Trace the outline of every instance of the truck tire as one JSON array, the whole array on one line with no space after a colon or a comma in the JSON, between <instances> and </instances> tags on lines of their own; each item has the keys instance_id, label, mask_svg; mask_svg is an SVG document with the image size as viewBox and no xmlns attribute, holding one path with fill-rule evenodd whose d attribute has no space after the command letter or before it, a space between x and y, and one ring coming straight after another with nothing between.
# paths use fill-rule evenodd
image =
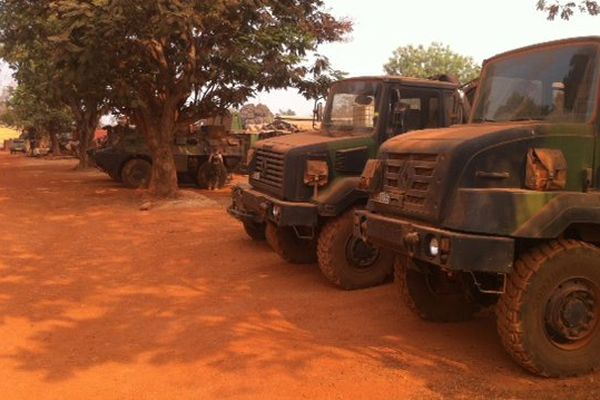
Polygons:
<instances>
[{"instance_id":1,"label":"truck tire","mask_svg":"<svg viewBox=\"0 0 600 400\"><path fill-rule=\"evenodd\" d=\"M424 320L435 322L457 322L469 320L482 308L473 297L471 289L462 275L455 275L454 279L450 279L438 268L406 256L397 256L395 262L395 283L402 299L409 309Z\"/></svg>"},{"instance_id":2,"label":"truck tire","mask_svg":"<svg viewBox=\"0 0 600 400\"><path fill-rule=\"evenodd\" d=\"M124 185L129 188L147 188L149 184L151 175L151 170L152 168L151 163L143 159L133 159L126 162L121 172L121 178Z\"/></svg>"},{"instance_id":3,"label":"truck tire","mask_svg":"<svg viewBox=\"0 0 600 400\"><path fill-rule=\"evenodd\" d=\"M267 226L263 223L259 223L250 221L246 221L242 223L245 231L252 240L257 241L262 241L266 240L265 231Z\"/></svg>"},{"instance_id":4,"label":"truck tire","mask_svg":"<svg viewBox=\"0 0 600 400\"><path fill-rule=\"evenodd\" d=\"M535 374L548 377L564 377L580 375L592 371L600 365L600 267L598 263L600 249L587 243L573 240L557 240L536 247L519 257L508 279L506 291L501 297L497 307L498 331L505 348L517 363Z\"/></svg>"},{"instance_id":5,"label":"truck tire","mask_svg":"<svg viewBox=\"0 0 600 400\"><path fill-rule=\"evenodd\" d=\"M316 247L316 240L308 240L298 238L292 227L277 227L274 223L268 222L266 228L265 235L267 241L274 251L286 261L293 264L311 264L317 262Z\"/></svg>"},{"instance_id":6,"label":"truck tire","mask_svg":"<svg viewBox=\"0 0 600 400\"><path fill-rule=\"evenodd\" d=\"M331 220L325 224L319 235L318 246L317 250L319 266L324 276L332 283L346 290L362 289L382 284L392 276L394 267L394 255L392 251L378 249L369 245L353 234L353 228L354 208Z\"/></svg>"}]
</instances>

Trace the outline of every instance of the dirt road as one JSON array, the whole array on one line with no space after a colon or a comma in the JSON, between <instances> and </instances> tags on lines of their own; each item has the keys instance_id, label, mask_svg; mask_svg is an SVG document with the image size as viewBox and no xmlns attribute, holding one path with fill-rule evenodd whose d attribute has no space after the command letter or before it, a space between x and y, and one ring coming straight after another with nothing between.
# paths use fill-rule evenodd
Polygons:
<instances>
[{"instance_id":1,"label":"dirt road","mask_svg":"<svg viewBox=\"0 0 600 400\"><path fill-rule=\"evenodd\" d=\"M224 213L229 192L203 193L215 202L204 202L202 208L168 208L139 212L140 194L120 187L98 172L73 172L74 161L33 160L0 152L0 399L216 399L239 398L282 399L286 398L331 399L600 399L600 374L577 379L557 381L534 378L515 365L500 347L492 317L455 325L434 325L419 320L398 302L392 285L356 292L345 292L332 288L313 266L287 266L264 245L250 242L239 225Z\"/></svg>"}]
</instances>

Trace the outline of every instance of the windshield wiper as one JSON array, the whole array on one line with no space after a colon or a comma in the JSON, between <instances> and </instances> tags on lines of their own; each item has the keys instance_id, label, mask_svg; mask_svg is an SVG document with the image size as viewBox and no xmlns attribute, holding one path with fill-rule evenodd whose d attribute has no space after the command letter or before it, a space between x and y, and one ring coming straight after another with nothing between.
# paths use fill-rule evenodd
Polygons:
<instances>
[{"instance_id":1,"label":"windshield wiper","mask_svg":"<svg viewBox=\"0 0 600 400\"><path fill-rule=\"evenodd\" d=\"M486 118L478 118L474 119L474 122L478 123L485 122L498 122L494 119Z\"/></svg>"}]
</instances>

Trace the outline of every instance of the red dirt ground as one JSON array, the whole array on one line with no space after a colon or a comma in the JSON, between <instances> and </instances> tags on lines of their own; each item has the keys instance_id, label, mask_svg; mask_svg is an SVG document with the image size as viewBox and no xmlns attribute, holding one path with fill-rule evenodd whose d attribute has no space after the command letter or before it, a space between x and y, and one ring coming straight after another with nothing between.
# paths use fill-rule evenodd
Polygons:
<instances>
[{"instance_id":1,"label":"red dirt ground","mask_svg":"<svg viewBox=\"0 0 600 400\"><path fill-rule=\"evenodd\" d=\"M487 316L466 324L436 325L417 320L398 300L392 285L356 292L344 292L331 287L313 266L287 266L263 244L248 240L239 224L224 213L229 191L203 194L218 202L208 208L160 209L140 212L141 194L122 188L100 172L74 172L74 160L33 160L0 152L0 399L224 399L228 398L293 399L600 399L600 374L569 380L547 380L533 377L516 366L503 351L496 334L493 318Z\"/></svg>"}]
</instances>

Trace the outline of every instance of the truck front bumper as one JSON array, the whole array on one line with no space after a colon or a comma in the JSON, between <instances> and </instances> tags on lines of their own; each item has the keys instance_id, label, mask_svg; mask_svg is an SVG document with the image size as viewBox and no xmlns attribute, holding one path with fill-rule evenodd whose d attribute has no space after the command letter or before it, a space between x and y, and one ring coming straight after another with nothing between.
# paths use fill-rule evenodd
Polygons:
<instances>
[{"instance_id":1,"label":"truck front bumper","mask_svg":"<svg viewBox=\"0 0 600 400\"><path fill-rule=\"evenodd\" d=\"M315 204L304 202L289 202L283 201L254 190L248 185L240 185L233 188L232 193L232 203L227 212L235 218L244 222L264 223L269 221L274 223L279 226L298 226L315 227L318 223L318 208Z\"/></svg>"},{"instance_id":2,"label":"truck front bumper","mask_svg":"<svg viewBox=\"0 0 600 400\"><path fill-rule=\"evenodd\" d=\"M506 273L511 272L514 262L515 242L512 238L468 234L434 228L398 218L387 217L367 211L356 211L355 216L355 233L368 242L420 260L428 262L449 270Z\"/></svg>"}]
</instances>

